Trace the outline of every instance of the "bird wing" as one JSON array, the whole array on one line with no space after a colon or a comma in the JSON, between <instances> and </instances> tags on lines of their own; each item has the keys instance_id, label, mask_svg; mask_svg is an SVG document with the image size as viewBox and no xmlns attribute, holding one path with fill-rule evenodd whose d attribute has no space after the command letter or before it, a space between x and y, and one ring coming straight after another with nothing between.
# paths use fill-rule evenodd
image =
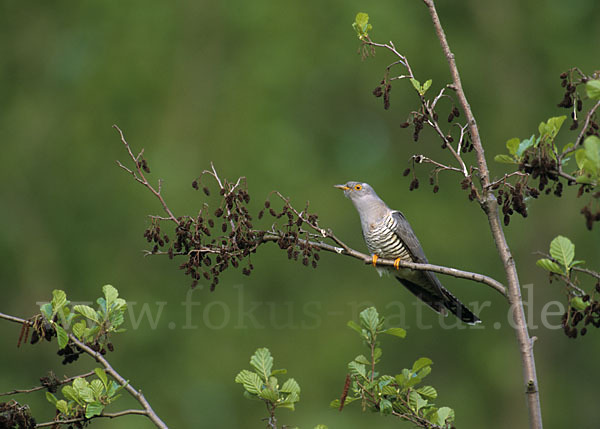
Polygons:
<instances>
[{"instance_id":1,"label":"bird wing","mask_svg":"<svg viewBox=\"0 0 600 429\"><path fill-rule=\"evenodd\" d=\"M420 263L428 263L428 261L421 245L409 223L401 212L393 210L392 215L396 221L396 228L395 232L413 258L413 262ZM444 289L441 283L433 273L428 271L423 271L424 275L435 288L439 294L440 297L444 296L443 291Z\"/></svg>"},{"instance_id":2,"label":"bird wing","mask_svg":"<svg viewBox=\"0 0 600 429\"><path fill-rule=\"evenodd\" d=\"M398 211L392 211L392 216L396 222L396 228L395 232L413 258L413 262L420 263L428 263L428 261L421 245L410 225L402 213Z\"/></svg>"}]
</instances>

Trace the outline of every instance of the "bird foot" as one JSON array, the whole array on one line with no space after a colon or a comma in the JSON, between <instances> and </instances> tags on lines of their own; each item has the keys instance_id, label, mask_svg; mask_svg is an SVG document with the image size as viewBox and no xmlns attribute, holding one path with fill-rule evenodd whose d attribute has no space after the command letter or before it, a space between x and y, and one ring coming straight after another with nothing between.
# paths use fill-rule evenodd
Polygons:
<instances>
[{"instance_id":1,"label":"bird foot","mask_svg":"<svg viewBox=\"0 0 600 429\"><path fill-rule=\"evenodd\" d=\"M394 261L394 265L393 265L396 270L399 270L399 266L401 259L402 258L398 258Z\"/></svg>"},{"instance_id":2,"label":"bird foot","mask_svg":"<svg viewBox=\"0 0 600 429\"><path fill-rule=\"evenodd\" d=\"M372 263L375 268L376 266L377 260L379 259L377 255L373 254L372 257Z\"/></svg>"}]
</instances>

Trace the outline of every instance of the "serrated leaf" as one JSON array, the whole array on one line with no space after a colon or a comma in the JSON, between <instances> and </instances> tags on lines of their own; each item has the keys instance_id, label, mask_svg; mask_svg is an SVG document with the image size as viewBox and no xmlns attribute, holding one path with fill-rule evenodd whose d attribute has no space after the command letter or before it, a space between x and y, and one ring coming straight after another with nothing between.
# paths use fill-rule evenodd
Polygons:
<instances>
[{"instance_id":1,"label":"serrated leaf","mask_svg":"<svg viewBox=\"0 0 600 429\"><path fill-rule=\"evenodd\" d=\"M259 392L259 396L272 402L277 402L279 398L279 396L277 392L268 388L264 388Z\"/></svg>"},{"instance_id":2,"label":"serrated leaf","mask_svg":"<svg viewBox=\"0 0 600 429\"><path fill-rule=\"evenodd\" d=\"M432 400L437 398L437 393L436 389L431 386L424 386L417 389L417 392L424 397Z\"/></svg>"},{"instance_id":3,"label":"serrated leaf","mask_svg":"<svg viewBox=\"0 0 600 429\"><path fill-rule=\"evenodd\" d=\"M66 401L61 399L62 400L58 400L56 404L56 407L62 414L67 415L69 414L69 409L68 405Z\"/></svg>"},{"instance_id":4,"label":"serrated leaf","mask_svg":"<svg viewBox=\"0 0 600 429\"><path fill-rule=\"evenodd\" d=\"M50 392L47 391L45 395L47 400L51 403L56 406L56 404L58 400L55 395Z\"/></svg>"},{"instance_id":5,"label":"serrated leaf","mask_svg":"<svg viewBox=\"0 0 600 429\"><path fill-rule=\"evenodd\" d=\"M454 410L448 407L441 407L437 410L438 420L437 424L442 426L453 421L454 421Z\"/></svg>"},{"instance_id":6,"label":"serrated leaf","mask_svg":"<svg viewBox=\"0 0 600 429\"><path fill-rule=\"evenodd\" d=\"M61 308L67 304L66 292L56 289L52 292L53 297L51 302L53 311L53 314L56 314Z\"/></svg>"},{"instance_id":7,"label":"serrated leaf","mask_svg":"<svg viewBox=\"0 0 600 429\"><path fill-rule=\"evenodd\" d=\"M586 91L589 98L593 100L600 100L600 80L591 80L586 83Z\"/></svg>"},{"instance_id":8,"label":"serrated leaf","mask_svg":"<svg viewBox=\"0 0 600 429\"><path fill-rule=\"evenodd\" d=\"M377 364L377 362L380 358L382 355L382 349L378 347L376 347L373 351L373 359Z\"/></svg>"},{"instance_id":9,"label":"serrated leaf","mask_svg":"<svg viewBox=\"0 0 600 429\"><path fill-rule=\"evenodd\" d=\"M366 365L370 365L371 364L370 360L363 355L358 355L354 360L355 362Z\"/></svg>"},{"instance_id":10,"label":"serrated leaf","mask_svg":"<svg viewBox=\"0 0 600 429\"><path fill-rule=\"evenodd\" d=\"M72 327L72 331L75 336L79 339L81 340L85 332L87 326L85 321L83 320L78 321L80 322L75 323Z\"/></svg>"},{"instance_id":11,"label":"serrated leaf","mask_svg":"<svg viewBox=\"0 0 600 429\"><path fill-rule=\"evenodd\" d=\"M88 403L86 407L85 416L88 419L94 416L100 415L105 407L100 402L94 401L95 402Z\"/></svg>"},{"instance_id":12,"label":"serrated leaf","mask_svg":"<svg viewBox=\"0 0 600 429\"><path fill-rule=\"evenodd\" d=\"M385 415L389 414L393 411L393 407L392 403L388 400L386 399L382 399L379 403L380 414L385 414Z\"/></svg>"},{"instance_id":13,"label":"serrated leaf","mask_svg":"<svg viewBox=\"0 0 600 429\"><path fill-rule=\"evenodd\" d=\"M397 327L395 328L389 328L383 331L384 334L392 335L397 337L404 338L406 337L406 330L402 328Z\"/></svg>"},{"instance_id":14,"label":"serrated leaf","mask_svg":"<svg viewBox=\"0 0 600 429\"><path fill-rule=\"evenodd\" d=\"M118 297L118 291L116 288L111 285L104 285L102 288L103 293L105 297L107 306L107 309L110 309L112 305Z\"/></svg>"},{"instance_id":15,"label":"serrated leaf","mask_svg":"<svg viewBox=\"0 0 600 429\"><path fill-rule=\"evenodd\" d=\"M63 349L68 343L69 340L67 332L60 326L58 324L54 324L54 327L56 331L57 335L57 339L59 347L59 349Z\"/></svg>"},{"instance_id":16,"label":"serrated leaf","mask_svg":"<svg viewBox=\"0 0 600 429\"><path fill-rule=\"evenodd\" d=\"M555 237L550 244L550 255L557 261L567 269L569 268L571 264L574 259L575 251L575 247L573 243L567 238L559 235L560 236Z\"/></svg>"},{"instance_id":17,"label":"serrated leaf","mask_svg":"<svg viewBox=\"0 0 600 429\"><path fill-rule=\"evenodd\" d=\"M421 357L414 362L412 369L412 371L416 373L417 372L423 368L429 366L433 363L431 359L425 357Z\"/></svg>"},{"instance_id":18,"label":"serrated leaf","mask_svg":"<svg viewBox=\"0 0 600 429\"><path fill-rule=\"evenodd\" d=\"M62 395L66 398L74 401L82 405L82 402L80 397L79 396L77 391L70 385L66 385L62 387L61 391Z\"/></svg>"},{"instance_id":19,"label":"serrated leaf","mask_svg":"<svg viewBox=\"0 0 600 429\"><path fill-rule=\"evenodd\" d=\"M106 374L103 368L94 368L94 371L96 375L102 382L106 390L108 387L108 382Z\"/></svg>"},{"instance_id":20,"label":"serrated leaf","mask_svg":"<svg viewBox=\"0 0 600 429\"><path fill-rule=\"evenodd\" d=\"M536 265L543 269L547 270L547 271L562 275L563 274L565 274L563 270L561 270L560 266L554 262L549 259L545 258L543 258L536 261Z\"/></svg>"},{"instance_id":21,"label":"serrated leaf","mask_svg":"<svg viewBox=\"0 0 600 429\"><path fill-rule=\"evenodd\" d=\"M92 308L86 305L76 305L72 307L74 311L82 315L86 318L89 319L98 324L102 323L101 322L96 311Z\"/></svg>"},{"instance_id":22,"label":"serrated leaf","mask_svg":"<svg viewBox=\"0 0 600 429\"><path fill-rule=\"evenodd\" d=\"M97 400L101 397L104 392L104 385L102 381L98 379L95 379L91 381L89 386L93 394L95 399Z\"/></svg>"},{"instance_id":23,"label":"serrated leaf","mask_svg":"<svg viewBox=\"0 0 600 429\"><path fill-rule=\"evenodd\" d=\"M369 307L361 312L359 316L361 323L364 327L372 332L375 332L379 323L379 315L377 311L374 307Z\"/></svg>"},{"instance_id":24,"label":"serrated leaf","mask_svg":"<svg viewBox=\"0 0 600 429\"><path fill-rule=\"evenodd\" d=\"M510 164L515 164L517 163L515 159L512 156L504 154L499 154L494 156L494 161L501 163Z\"/></svg>"},{"instance_id":25,"label":"serrated leaf","mask_svg":"<svg viewBox=\"0 0 600 429\"><path fill-rule=\"evenodd\" d=\"M516 155L520 144L520 139L515 137L510 139L506 142L506 146L508 150L511 155Z\"/></svg>"},{"instance_id":26,"label":"serrated leaf","mask_svg":"<svg viewBox=\"0 0 600 429\"><path fill-rule=\"evenodd\" d=\"M413 411L418 412L421 407L423 403L422 397L414 390L409 393L408 402L409 406Z\"/></svg>"},{"instance_id":27,"label":"serrated leaf","mask_svg":"<svg viewBox=\"0 0 600 429\"><path fill-rule=\"evenodd\" d=\"M365 365L361 364L358 363L353 361L348 364L348 368L350 372L352 375L361 376L366 379L366 370Z\"/></svg>"},{"instance_id":28,"label":"serrated leaf","mask_svg":"<svg viewBox=\"0 0 600 429\"><path fill-rule=\"evenodd\" d=\"M273 364L273 358L270 352L267 348L259 348L251 358L250 361L251 366L257 371L265 381L270 377Z\"/></svg>"},{"instance_id":29,"label":"serrated leaf","mask_svg":"<svg viewBox=\"0 0 600 429\"><path fill-rule=\"evenodd\" d=\"M242 383L245 390L253 394L259 394L262 388L264 383L260 378L258 374L248 370L242 370L235 378L235 383Z\"/></svg>"},{"instance_id":30,"label":"serrated leaf","mask_svg":"<svg viewBox=\"0 0 600 429\"><path fill-rule=\"evenodd\" d=\"M289 379L285 381L283 385L280 389L281 392L288 393L295 393L300 394L301 390L299 384L292 378Z\"/></svg>"}]
</instances>

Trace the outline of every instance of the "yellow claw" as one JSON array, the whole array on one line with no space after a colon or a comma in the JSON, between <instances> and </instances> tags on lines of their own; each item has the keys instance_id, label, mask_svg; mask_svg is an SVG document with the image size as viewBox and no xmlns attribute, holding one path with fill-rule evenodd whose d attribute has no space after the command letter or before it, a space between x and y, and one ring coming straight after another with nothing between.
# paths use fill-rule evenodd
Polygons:
<instances>
[{"instance_id":1,"label":"yellow claw","mask_svg":"<svg viewBox=\"0 0 600 429\"><path fill-rule=\"evenodd\" d=\"M393 265L396 270L399 270L399 266L401 259L402 258L398 258L394 261L394 265Z\"/></svg>"},{"instance_id":2,"label":"yellow claw","mask_svg":"<svg viewBox=\"0 0 600 429\"><path fill-rule=\"evenodd\" d=\"M372 263L374 267L376 267L377 259L378 261L378 256L374 254L372 256Z\"/></svg>"}]
</instances>

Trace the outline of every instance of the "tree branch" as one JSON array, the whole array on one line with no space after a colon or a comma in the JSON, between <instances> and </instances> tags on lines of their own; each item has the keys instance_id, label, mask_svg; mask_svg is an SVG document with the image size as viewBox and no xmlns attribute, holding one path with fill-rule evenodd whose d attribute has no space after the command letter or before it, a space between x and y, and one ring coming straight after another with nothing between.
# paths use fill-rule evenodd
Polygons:
<instances>
[{"instance_id":1,"label":"tree branch","mask_svg":"<svg viewBox=\"0 0 600 429\"><path fill-rule=\"evenodd\" d=\"M61 420L57 420L36 424L35 428L47 427L52 426L56 426L70 424L80 422L85 422L95 418L111 418L109 419L120 417L127 415L146 415L146 410L129 409L120 412L112 413L103 413L99 415L94 416L90 418L81 417L69 419Z\"/></svg>"},{"instance_id":2,"label":"tree branch","mask_svg":"<svg viewBox=\"0 0 600 429\"><path fill-rule=\"evenodd\" d=\"M30 393L49 388L45 385L41 385L30 389L18 389L4 393L0 393L0 396L5 396L24 393ZM56 386L66 384L71 382L77 378L85 378L94 375L95 373L94 371L90 371L90 372L83 374L71 377L61 380L56 380Z\"/></svg>"},{"instance_id":3,"label":"tree branch","mask_svg":"<svg viewBox=\"0 0 600 429\"><path fill-rule=\"evenodd\" d=\"M87 354L94 358L99 363L104 367L105 371L131 394L142 406L145 410L133 410L137 412L128 414L141 414L147 417L159 428L164 429L168 429L167 425L162 421L154 411L140 390L137 390L115 370L105 358L98 352L96 352L85 344L72 334L69 333L69 341L76 345ZM8 315L0 312L0 318L21 324L27 324L32 325L31 321Z\"/></svg>"},{"instance_id":4,"label":"tree branch","mask_svg":"<svg viewBox=\"0 0 600 429\"><path fill-rule=\"evenodd\" d=\"M477 159L483 194L479 200L488 218L492 234L500 257L503 263L508 283L508 293L507 298L511 306L515 325L515 330L519 345L523 367L523 374L528 404L530 427L534 429L543 429L537 377L533 352L533 341L528 332L517 270L500 222L496 197L490 187L489 172L477 124L463 89L454 55L451 51L433 0L423 0L428 9L438 38L447 61L458 98L467 119L471 136Z\"/></svg>"}]
</instances>

